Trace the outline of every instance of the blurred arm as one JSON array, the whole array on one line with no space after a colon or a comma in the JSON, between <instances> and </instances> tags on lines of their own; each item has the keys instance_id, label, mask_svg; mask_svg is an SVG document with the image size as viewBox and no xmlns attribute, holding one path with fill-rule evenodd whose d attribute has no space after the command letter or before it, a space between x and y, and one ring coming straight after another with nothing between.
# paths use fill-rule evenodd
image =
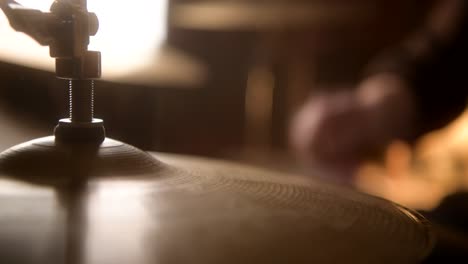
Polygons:
<instances>
[{"instance_id":1,"label":"blurred arm","mask_svg":"<svg viewBox=\"0 0 468 264\"><path fill-rule=\"evenodd\" d=\"M440 0L436 4L423 27L400 45L387 51L371 63L367 72L367 79L380 74L391 74L405 83L408 90L412 97L414 115L412 136L406 139L412 140L429 131L444 126L457 117L465 109L468 90L468 79L465 68L465 63L468 59L468 2L461 0Z\"/></svg>"}]
</instances>

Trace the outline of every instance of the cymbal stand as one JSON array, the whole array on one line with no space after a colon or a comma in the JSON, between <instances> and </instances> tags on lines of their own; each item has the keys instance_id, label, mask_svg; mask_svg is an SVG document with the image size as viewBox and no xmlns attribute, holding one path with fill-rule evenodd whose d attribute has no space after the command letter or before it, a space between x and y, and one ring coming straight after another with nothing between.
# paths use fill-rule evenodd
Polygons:
<instances>
[{"instance_id":1,"label":"cymbal stand","mask_svg":"<svg viewBox=\"0 0 468 264\"><path fill-rule=\"evenodd\" d=\"M53 187L66 214L66 225L65 236L66 242L65 263L70 264L79 264L84 262L85 253L86 221L87 203L84 199L89 191L88 182L90 178L110 175L128 175L128 168L134 169L140 173L150 173L157 169L158 161L145 152L124 143L106 138L103 120L94 118L94 79L101 78L101 52L88 50L90 36L94 36L98 30L99 21L95 13L87 12L87 0L58 0L53 3L48 13L24 7L12 0L0 0L0 7L6 15L13 28L30 36L43 46L50 46L50 56L56 60L56 77L69 80L69 118L60 119L54 131L54 136L33 140L13 147L0 154L0 172L15 179ZM114 164L122 164L121 168Z\"/></svg>"}]
</instances>

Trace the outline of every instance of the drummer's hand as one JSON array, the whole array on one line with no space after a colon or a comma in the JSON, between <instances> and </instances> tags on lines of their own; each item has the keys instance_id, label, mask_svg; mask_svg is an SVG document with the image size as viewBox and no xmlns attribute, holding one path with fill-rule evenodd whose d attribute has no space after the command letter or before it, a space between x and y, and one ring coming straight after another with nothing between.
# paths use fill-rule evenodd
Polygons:
<instances>
[{"instance_id":1,"label":"drummer's hand","mask_svg":"<svg viewBox=\"0 0 468 264\"><path fill-rule=\"evenodd\" d=\"M383 148L389 141L409 132L413 106L412 101L404 81L396 76L389 74L381 74L369 78L363 81L356 90L350 90L314 96L304 105L293 119L290 138L293 149L297 154L311 166L336 173L350 175L371 150Z\"/></svg>"}]
</instances>

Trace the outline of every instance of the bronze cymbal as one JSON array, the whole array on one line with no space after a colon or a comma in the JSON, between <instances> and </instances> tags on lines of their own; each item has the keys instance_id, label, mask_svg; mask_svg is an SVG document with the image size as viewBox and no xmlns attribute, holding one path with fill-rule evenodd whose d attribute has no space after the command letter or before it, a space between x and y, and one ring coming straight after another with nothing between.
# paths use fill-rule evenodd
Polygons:
<instances>
[{"instance_id":1,"label":"bronze cymbal","mask_svg":"<svg viewBox=\"0 0 468 264\"><path fill-rule=\"evenodd\" d=\"M133 69L126 74L104 74L103 79L113 82L125 84L149 86L162 85L174 87L187 88L198 87L206 80L208 72L206 65L199 60L178 49L166 45L161 47L160 47L153 59L149 64Z\"/></svg>"},{"instance_id":2,"label":"bronze cymbal","mask_svg":"<svg viewBox=\"0 0 468 264\"><path fill-rule=\"evenodd\" d=\"M433 244L432 233L426 221L416 213L390 202L326 183L233 163L202 158L156 153L147 154L117 141L107 139L94 155L87 153L89 166L72 167L67 161L80 154L80 147L63 148L49 137L15 147L3 153L0 160L0 259L6 263L51 263L113 264L126 263L140 264L159 263L323 263L417 263L429 253ZM36 168L9 168L4 165L22 162ZM76 183L68 186L63 179L72 179ZM33 159L49 155L41 161L30 163ZM40 174L47 171L51 174Z\"/></svg>"},{"instance_id":3,"label":"bronze cymbal","mask_svg":"<svg viewBox=\"0 0 468 264\"><path fill-rule=\"evenodd\" d=\"M211 1L207 2L197 2L191 3L175 4L170 12L170 25L181 28L204 30L236 30L259 31L290 28L294 28L308 26L343 25L369 20L375 12L374 7L368 3L361 3L354 1L351 3L330 3L326 1L319 2L305 1L266 1L262 2L248 1Z\"/></svg>"},{"instance_id":4,"label":"bronze cymbal","mask_svg":"<svg viewBox=\"0 0 468 264\"><path fill-rule=\"evenodd\" d=\"M186 89L200 86L205 81L207 73L206 65L202 62L194 57L180 50L168 45L164 45L157 49L155 47L155 53L153 58L148 58L148 63L138 63L138 66L126 67L107 67L103 68L103 73L102 80L112 82L131 85L152 86L161 86L165 87ZM0 43L0 48L5 50L0 51L0 60L9 63L20 65L26 67L48 72L53 72L55 69L55 61L50 59L46 47L42 47L27 38L21 42L23 36L18 36L19 40L13 39L8 39L8 37L16 37L16 35L8 36L7 34L5 43ZM23 49L25 54L22 54L15 46L17 42L21 43ZM103 56L103 63L112 64L112 59L108 62L109 57Z\"/></svg>"},{"instance_id":5,"label":"bronze cymbal","mask_svg":"<svg viewBox=\"0 0 468 264\"><path fill-rule=\"evenodd\" d=\"M60 120L53 136L22 143L0 153L0 259L2 263L23 264L41 263L56 264L109 264L192 263L196 264L233 263L366 263L417 263L429 253L433 245L432 232L425 219L414 212L390 202L326 183L227 162L191 157L154 153L150 154L118 141L106 138L102 119L94 119L91 111L76 111L92 109L92 85L71 86L71 95L87 90L88 94L70 106L71 118ZM86 22L71 12L70 21ZM86 1L77 1L80 13ZM81 75L74 83L84 81Z\"/></svg>"}]
</instances>

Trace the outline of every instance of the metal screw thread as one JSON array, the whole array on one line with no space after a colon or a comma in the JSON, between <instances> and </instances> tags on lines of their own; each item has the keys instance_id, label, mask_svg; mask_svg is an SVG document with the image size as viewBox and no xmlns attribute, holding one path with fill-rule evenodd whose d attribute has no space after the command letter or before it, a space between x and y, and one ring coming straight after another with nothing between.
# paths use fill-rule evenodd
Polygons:
<instances>
[{"instance_id":1,"label":"metal screw thread","mask_svg":"<svg viewBox=\"0 0 468 264\"><path fill-rule=\"evenodd\" d=\"M91 110L91 120L93 119L94 115L94 81L91 80L91 106L90 104Z\"/></svg>"},{"instance_id":2,"label":"metal screw thread","mask_svg":"<svg viewBox=\"0 0 468 264\"><path fill-rule=\"evenodd\" d=\"M72 122L91 122L93 118L94 106L94 82L91 80L69 80L69 112L70 118Z\"/></svg>"},{"instance_id":3,"label":"metal screw thread","mask_svg":"<svg viewBox=\"0 0 468 264\"><path fill-rule=\"evenodd\" d=\"M73 92L72 86L73 88L72 80L69 80L69 118L72 119L73 115L73 103L72 105L73 100L72 96Z\"/></svg>"}]
</instances>

